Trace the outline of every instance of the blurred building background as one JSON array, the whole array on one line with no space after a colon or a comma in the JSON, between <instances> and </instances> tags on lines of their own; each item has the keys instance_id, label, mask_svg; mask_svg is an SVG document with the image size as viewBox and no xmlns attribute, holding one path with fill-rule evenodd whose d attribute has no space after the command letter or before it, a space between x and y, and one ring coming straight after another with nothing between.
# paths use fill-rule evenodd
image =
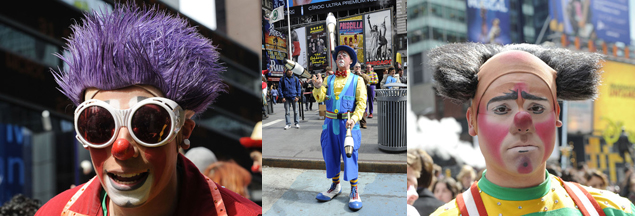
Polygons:
<instances>
[{"instance_id":1,"label":"blurred building background","mask_svg":"<svg viewBox=\"0 0 635 216\"><path fill-rule=\"evenodd\" d=\"M605 58L603 80L599 92L599 97L596 101L561 102L562 112L560 118L566 124L558 130L557 146L562 146L560 150L556 149L552 158L563 167L585 167L599 169L608 175L610 181L614 183L622 180L626 169L632 162L627 152L625 159L620 156L616 143L623 129L631 143L635 142L635 112L631 109L635 104L635 55L633 54L635 38L635 0L564 0L560 1L536 0L410 0L408 4L408 28L410 72L409 80L410 88L414 93L409 94L413 116L417 118L425 117L435 120L446 118L454 118L460 126L460 133L456 142L467 143L477 149L476 139L468 134L468 127L465 114L470 104L456 104L437 95L427 56L429 50L447 43L468 42L496 43L500 44L521 43L541 44L547 46L561 47L582 52L593 52L603 54ZM444 158L440 164L458 170L460 164L456 161L457 153L450 159ZM427 143L422 145L447 145L447 143Z\"/></svg>"},{"instance_id":2,"label":"blurred building background","mask_svg":"<svg viewBox=\"0 0 635 216\"><path fill-rule=\"evenodd\" d=\"M79 162L90 159L89 153L74 139L73 112L75 108L71 101L59 92L50 70L64 67L64 63L52 54L62 52L67 37L71 34L70 26L82 19L82 14L91 10L112 11L115 0L51 0L47 1L18 1L0 8L0 72L3 76L0 80L0 203L7 201L15 194L22 193L28 197L38 199L44 203L57 194L69 188L71 184L78 185L84 182ZM260 14L260 4L247 4L243 1L214 0L210 1L174 0L137 0L132 2L138 4L156 5L160 8L185 18L204 36L211 39L220 49L221 60L228 69L223 75L224 81L229 87L227 94L221 95L209 109L195 119L197 125L190 139L193 147L202 146L212 150L219 160L232 160L249 171L253 162L249 155L249 151L238 142L241 137L250 137L256 123L261 121L260 108L260 44L256 41L261 32L256 31ZM261 173L253 174L250 190L252 200L261 204Z\"/></svg>"}]
</instances>

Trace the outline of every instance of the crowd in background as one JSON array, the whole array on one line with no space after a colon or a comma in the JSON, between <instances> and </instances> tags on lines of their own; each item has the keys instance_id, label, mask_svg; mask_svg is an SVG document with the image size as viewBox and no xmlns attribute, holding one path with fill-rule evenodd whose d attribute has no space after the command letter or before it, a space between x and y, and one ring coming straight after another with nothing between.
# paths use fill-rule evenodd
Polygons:
<instances>
[{"instance_id":1,"label":"crowd in background","mask_svg":"<svg viewBox=\"0 0 635 216\"><path fill-rule=\"evenodd\" d=\"M426 151L419 149L409 149L407 153L407 166L408 208L409 208L408 215L429 215L439 207L455 199L457 195L469 189L473 182L479 181L485 168L476 169L468 165L463 165L460 171L455 177L447 176L442 167L434 163L433 159ZM624 180L620 182L610 182L606 174L599 170L589 168L585 165L562 169L557 162L547 161L547 171L552 174L561 178L565 181L575 182L590 187L607 190L618 194L629 199L631 202L635 203L635 169L631 168L627 169L624 173Z\"/></svg>"},{"instance_id":2,"label":"crowd in background","mask_svg":"<svg viewBox=\"0 0 635 216\"><path fill-rule=\"evenodd\" d=\"M408 79L404 74L404 69L398 67L396 68L392 66L382 71L381 79L374 82L371 81L372 85L378 85L378 89L390 89L392 88L383 86L392 82L406 84ZM267 84L266 77L270 70L263 70L263 85L264 99L263 103L265 106L269 103L277 104L283 101L280 95L279 83L275 82ZM313 110L313 103L316 103L312 93L313 89L313 81L310 79L300 79L299 81L302 88L303 96L301 100L306 111L309 111ZM324 74L318 73L313 73L317 75L321 75L323 79L330 75L334 74L332 67L326 67ZM365 73L369 70L373 71L372 66L368 69L368 65L361 64L360 68L367 68L361 71ZM267 114L264 112L263 116Z\"/></svg>"}]
</instances>

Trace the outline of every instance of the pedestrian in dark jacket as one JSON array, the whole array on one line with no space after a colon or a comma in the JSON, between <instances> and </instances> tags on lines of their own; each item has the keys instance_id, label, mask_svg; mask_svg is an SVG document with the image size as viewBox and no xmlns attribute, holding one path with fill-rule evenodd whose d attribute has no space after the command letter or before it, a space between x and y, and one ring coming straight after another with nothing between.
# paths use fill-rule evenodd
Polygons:
<instances>
[{"instance_id":1,"label":"pedestrian in dark jacket","mask_svg":"<svg viewBox=\"0 0 635 216\"><path fill-rule=\"evenodd\" d=\"M298 78L293 76L293 72L291 70L287 70L286 75L281 78L279 82L279 95L284 103L286 124L284 128L285 130L290 129L291 125L289 113L289 106L293 106L295 128L300 129L297 108L297 103L302 93L301 86Z\"/></svg>"},{"instance_id":2,"label":"pedestrian in dark jacket","mask_svg":"<svg viewBox=\"0 0 635 216\"><path fill-rule=\"evenodd\" d=\"M432 192L428 188L433 180L433 175L432 173L434 164L432 158L424 151L420 149L410 149L407 153L407 175L409 179L419 179L413 183L419 182L421 184L417 185L420 189L416 190L419 196L413 204L410 200L408 204L414 206L420 215L429 215L445 203L435 198ZM408 181L409 186L409 190L412 190L410 185L412 181Z\"/></svg>"}]
</instances>

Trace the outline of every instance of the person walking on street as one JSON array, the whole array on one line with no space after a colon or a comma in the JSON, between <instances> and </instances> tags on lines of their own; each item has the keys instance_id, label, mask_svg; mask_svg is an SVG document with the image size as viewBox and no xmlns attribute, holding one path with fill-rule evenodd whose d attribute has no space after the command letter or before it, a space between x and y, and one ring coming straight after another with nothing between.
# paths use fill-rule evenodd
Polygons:
<instances>
[{"instance_id":1,"label":"person walking on street","mask_svg":"<svg viewBox=\"0 0 635 216\"><path fill-rule=\"evenodd\" d=\"M397 71L398 76L399 74L399 79L402 84L407 84L407 77L404 76L404 70L402 68L398 68Z\"/></svg>"},{"instance_id":2,"label":"person walking on street","mask_svg":"<svg viewBox=\"0 0 635 216\"><path fill-rule=\"evenodd\" d=\"M314 88L313 80L311 79L306 79L308 80L304 83L305 95L304 93L305 99L305 110L307 111L311 110L312 112L312 106L315 101L313 97L312 92Z\"/></svg>"},{"instance_id":3,"label":"person walking on street","mask_svg":"<svg viewBox=\"0 0 635 216\"><path fill-rule=\"evenodd\" d=\"M325 101L327 111L321 136L321 142L323 157L325 161L326 169L326 177L332 179L332 184L326 191L318 194L315 199L323 202L331 200L342 191L340 184L340 169L342 157L344 162L344 168L343 180L351 182L351 194L350 192L348 207L352 210L356 211L362 208L362 202L358 192L358 152L361 142L361 132L357 123L361 118L366 107L366 89L363 83L363 78L350 72L350 66L355 64L357 60L357 56L352 48L346 45L336 46L332 56L337 65L338 69L335 75L328 76L324 84L320 75L314 82L315 88L313 92L315 99L319 102ZM346 156L344 144L347 132L347 128L352 128L351 134L354 141L354 145L350 157Z\"/></svg>"},{"instance_id":4,"label":"person walking on street","mask_svg":"<svg viewBox=\"0 0 635 216\"><path fill-rule=\"evenodd\" d=\"M368 84L370 81L370 80L369 76L362 72L361 69L361 64L358 62L357 62L354 67L353 73L356 75L360 76L363 78L366 89L368 85ZM365 111L364 114L363 113L362 118L360 121L360 128L364 128L364 129L368 128L366 126L367 123L366 118L367 113ZM367 109L364 110L366 111Z\"/></svg>"},{"instance_id":5,"label":"person walking on street","mask_svg":"<svg viewBox=\"0 0 635 216\"><path fill-rule=\"evenodd\" d=\"M274 105L277 104L278 96L278 90L276 86L274 84L271 89L271 95L272 99L271 99Z\"/></svg>"},{"instance_id":6,"label":"person walking on street","mask_svg":"<svg viewBox=\"0 0 635 216\"><path fill-rule=\"evenodd\" d=\"M283 104L284 102L286 124L284 128L286 130L291 127L290 112L291 106L294 114L294 123L296 128L300 129L297 103L299 100L302 92L300 82L298 78L294 76L292 70L287 70L286 75L280 78L279 85L279 89L278 93L282 99Z\"/></svg>"},{"instance_id":7,"label":"person walking on street","mask_svg":"<svg viewBox=\"0 0 635 216\"><path fill-rule=\"evenodd\" d=\"M380 85L381 89L390 89L394 88L392 87L385 87L385 84L394 83L401 83L397 74L395 74L395 69L394 67L390 67L388 70L388 74L385 74ZM393 87L395 88L395 89L399 89L399 87Z\"/></svg>"},{"instance_id":8,"label":"person walking on street","mask_svg":"<svg viewBox=\"0 0 635 216\"><path fill-rule=\"evenodd\" d=\"M374 104L373 104L375 96L375 92L376 84L378 84L378 78L377 74L373 71L373 67L371 64L367 64L366 67L366 75L368 75L370 80L368 85L367 86L367 106L366 113L368 114L368 118L373 118L373 112Z\"/></svg>"}]
</instances>

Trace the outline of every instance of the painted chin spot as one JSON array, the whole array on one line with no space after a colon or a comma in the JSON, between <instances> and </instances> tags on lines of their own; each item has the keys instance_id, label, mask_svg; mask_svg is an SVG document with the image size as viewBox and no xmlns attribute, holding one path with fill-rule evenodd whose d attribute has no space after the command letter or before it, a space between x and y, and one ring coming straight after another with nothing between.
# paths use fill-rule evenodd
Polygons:
<instances>
[{"instance_id":1,"label":"painted chin spot","mask_svg":"<svg viewBox=\"0 0 635 216\"><path fill-rule=\"evenodd\" d=\"M533 167L529 158L525 156L522 156L519 161L517 171L522 174L526 174L531 172L532 170L533 172Z\"/></svg>"}]
</instances>

